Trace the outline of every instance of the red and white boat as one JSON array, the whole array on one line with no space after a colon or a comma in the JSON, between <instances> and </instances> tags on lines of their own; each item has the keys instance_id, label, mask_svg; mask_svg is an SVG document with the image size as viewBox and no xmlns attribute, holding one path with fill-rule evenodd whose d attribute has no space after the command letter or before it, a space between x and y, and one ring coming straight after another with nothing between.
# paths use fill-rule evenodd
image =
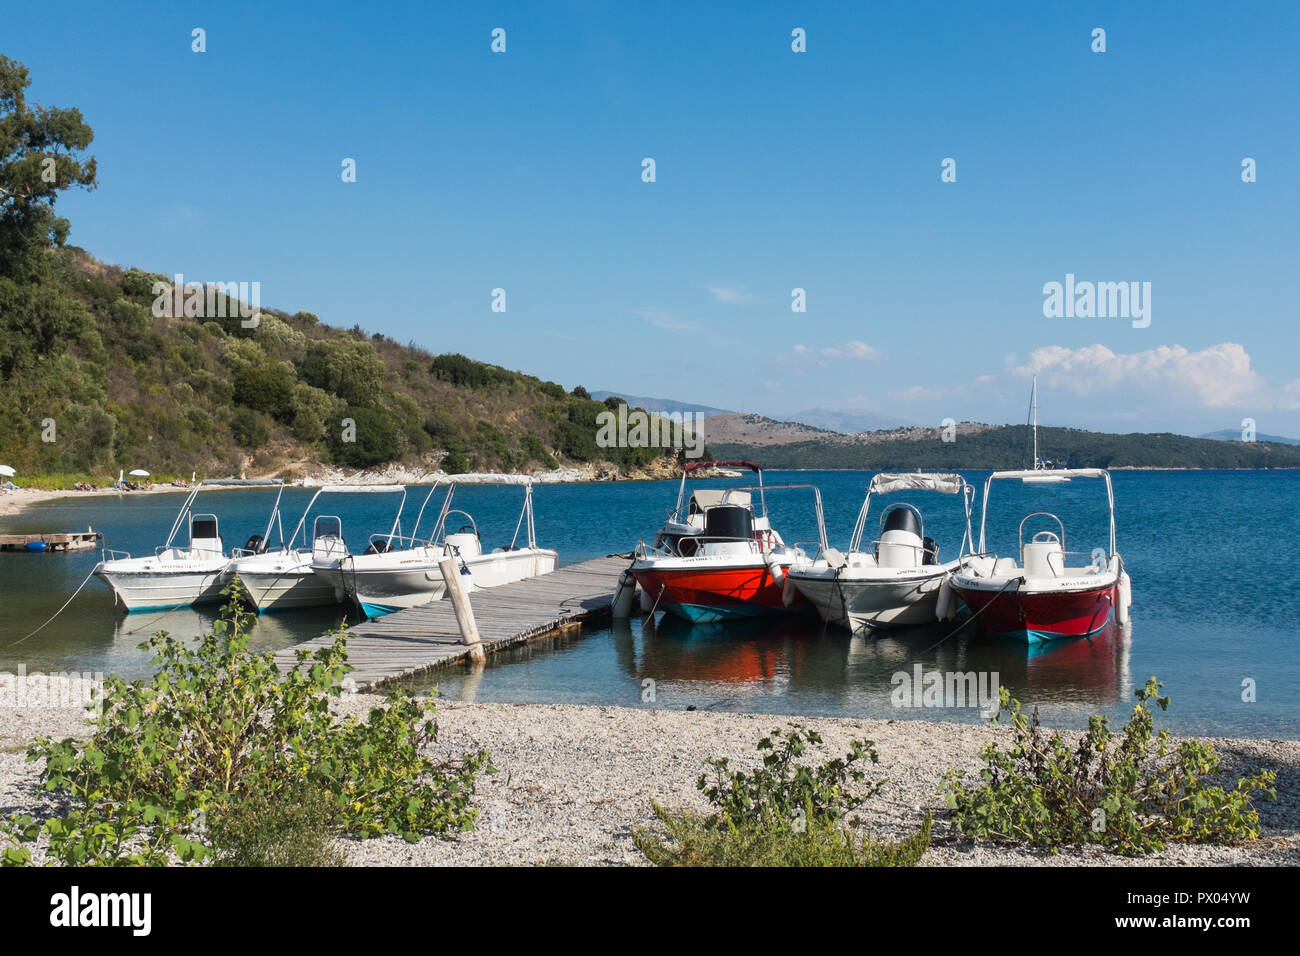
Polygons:
<instances>
[{"instance_id":1,"label":"red and white boat","mask_svg":"<svg viewBox=\"0 0 1300 956\"><path fill-rule=\"evenodd\" d=\"M761 467L751 461L687 463L676 505L650 548L639 542L631 570L650 607L658 607L694 623L747 618L788 609L783 599L786 572L794 562L809 560L802 547L787 545L771 524L766 507L766 492L796 488L813 490L820 548L827 547L820 490L808 484L764 486ZM691 471L719 465L748 468L759 477L754 487L697 490L686 498L686 477ZM792 608L806 604L797 593Z\"/></svg>"},{"instance_id":2,"label":"red and white boat","mask_svg":"<svg viewBox=\"0 0 1300 956\"><path fill-rule=\"evenodd\" d=\"M985 552L985 528L991 487L996 480L1016 480L1030 484L1041 482L1042 472L1034 470L995 472L986 480L978 553L950 577L952 588L974 614L981 633L1016 638L1032 644L1053 640L1089 636L1107 627L1114 620L1122 625L1128 622L1132 595L1129 577L1116 547L1114 494L1109 473L1103 469L1058 469L1051 472L1054 483L1083 479L1103 480L1109 505L1109 550L1098 548L1088 555L1089 560L1071 565L1067 560L1087 553L1066 551L1065 526L1055 514L1034 511L1020 522L1018 558L1003 557ZM1025 542L1025 525L1036 517L1054 522L1057 530L1041 530Z\"/></svg>"}]
</instances>

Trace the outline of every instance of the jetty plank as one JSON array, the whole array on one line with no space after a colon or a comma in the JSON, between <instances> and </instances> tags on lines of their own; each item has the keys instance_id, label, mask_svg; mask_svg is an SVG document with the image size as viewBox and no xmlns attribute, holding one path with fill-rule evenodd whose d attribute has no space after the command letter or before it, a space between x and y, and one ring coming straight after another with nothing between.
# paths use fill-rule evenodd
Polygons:
<instances>
[{"instance_id":1,"label":"jetty plank","mask_svg":"<svg viewBox=\"0 0 1300 956\"><path fill-rule=\"evenodd\" d=\"M490 652L552 633L560 628L596 619L607 614L620 573L629 566L628 557L608 557L562 567L549 574L471 593L470 600L484 650ZM467 659L471 647L464 643L451 601L440 601L392 613L348 628L348 663L354 668L349 675L359 692L368 692L382 685ZM314 651L332 644L331 635L324 635L276 652L276 663L285 670L295 666L297 650Z\"/></svg>"}]
</instances>

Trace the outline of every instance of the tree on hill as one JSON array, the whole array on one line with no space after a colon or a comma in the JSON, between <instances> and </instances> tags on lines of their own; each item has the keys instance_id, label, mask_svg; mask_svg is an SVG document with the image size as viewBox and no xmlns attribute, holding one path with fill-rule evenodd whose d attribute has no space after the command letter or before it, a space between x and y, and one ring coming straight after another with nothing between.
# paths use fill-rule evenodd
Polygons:
<instances>
[{"instance_id":1,"label":"tree on hill","mask_svg":"<svg viewBox=\"0 0 1300 956\"><path fill-rule=\"evenodd\" d=\"M27 105L25 93L31 82L26 66L0 54L0 271L10 276L32 266L31 252L48 244L63 245L70 229L67 220L55 216L54 205L58 194L77 185L92 190L97 183L95 158L81 156L93 140L93 132L79 110Z\"/></svg>"}]
</instances>

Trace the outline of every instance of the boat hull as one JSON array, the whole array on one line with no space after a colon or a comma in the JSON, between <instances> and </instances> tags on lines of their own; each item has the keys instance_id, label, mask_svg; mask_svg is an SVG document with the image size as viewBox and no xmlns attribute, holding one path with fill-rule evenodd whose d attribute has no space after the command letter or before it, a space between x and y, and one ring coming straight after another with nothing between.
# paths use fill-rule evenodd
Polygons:
<instances>
[{"instance_id":1,"label":"boat hull","mask_svg":"<svg viewBox=\"0 0 1300 956\"><path fill-rule=\"evenodd\" d=\"M953 589L976 617L979 630L982 634L1019 640L1031 644L1089 636L1106 628L1112 619L1118 599L1118 583L1113 580L1089 588L1040 590L1013 586L1001 591L994 581L974 583L957 576L953 582Z\"/></svg>"},{"instance_id":2,"label":"boat hull","mask_svg":"<svg viewBox=\"0 0 1300 956\"><path fill-rule=\"evenodd\" d=\"M222 590L226 582L226 563L219 566L161 570L128 569L99 566L94 573L109 586L118 602L130 613L168 610L205 603L218 603L223 599ZM105 562L111 566L119 562Z\"/></svg>"},{"instance_id":3,"label":"boat hull","mask_svg":"<svg viewBox=\"0 0 1300 956\"><path fill-rule=\"evenodd\" d=\"M272 565L261 569L235 566L234 570L260 613L340 604L341 599L332 583L313 572L310 564L286 562L279 566Z\"/></svg>"},{"instance_id":4,"label":"boat hull","mask_svg":"<svg viewBox=\"0 0 1300 956\"><path fill-rule=\"evenodd\" d=\"M353 600L369 618L442 600L447 589L439 566L443 553L428 548L428 554L417 552L404 564L364 560L369 557L390 558L388 554L344 559L332 568L313 568L314 572L325 579L336 593ZM471 589L495 587L554 571L558 563L557 552L547 549L524 549L507 552L495 552L463 560Z\"/></svg>"},{"instance_id":5,"label":"boat hull","mask_svg":"<svg viewBox=\"0 0 1300 956\"><path fill-rule=\"evenodd\" d=\"M937 618L937 604L942 583L949 573L948 569L935 567L929 574L903 573L892 576L854 577L842 573L838 580L832 571L790 571L790 578L795 587L817 610L823 620L858 633L879 628L916 625L934 622Z\"/></svg>"},{"instance_id":6,"label":"boat hull","mask_svg":"<svg viewBox=\"0 0 1300 956\"><path fill-rule=\"evenodd\" d=\"M807 610L807 601L799 594L788 609L783 600L783 583L775 579L770 568L764 563L749 563L739 566L719 566L705 558L674 558L674 565L665 567L660 561L649 561L642 565L633 565L632 572L640 586L652 601L657 600L660 607L688 621L699 623L751 618L791 610Z\"/></svg>"}]
</instances>

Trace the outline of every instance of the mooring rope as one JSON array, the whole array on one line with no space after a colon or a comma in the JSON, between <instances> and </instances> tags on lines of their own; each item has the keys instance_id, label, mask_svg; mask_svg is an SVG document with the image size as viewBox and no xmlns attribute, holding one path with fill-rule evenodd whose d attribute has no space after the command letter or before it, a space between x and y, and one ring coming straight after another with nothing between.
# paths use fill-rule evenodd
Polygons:
<instances>
[{"instance_id":1,"label":"mooring rope","mask_svg":"<svg viewBox=\"0 0 1300 956\"><path fill-rule=\"evenodd\" d=\"M997 598L1013 584L1025 583L1023 576L1011 579L978 611L962 622L952 631L933 645L921 652L927 653L939 646L966 627L977 618L995 602Z\"/></svg>"},{"instance_id":2,"label":"mooring rope","mask_svg":"<svg viewBox=\"0 0 1300 956\"><path fill-rule=\"evenodd\" d=\"M10 644L11 647L19 645L40 631L55 619L72 601L90 580L94 575L94 568L85 579L61 607L46 621L36 629L21 639Z\"/></svg>"},{"instance_id":3,"label":"mooring rope","mask_svg":"<svg viewBox=\"0 0 1300 956\"><path fill-rule=\"evenodd\" d=\"M653 622L655 613L659 602L666 587L666 582L662 583L657 597L648 615L644 616L641 630L639 635L644 636L645 627L648 622Z\"/></svg>"}]
</instances>

